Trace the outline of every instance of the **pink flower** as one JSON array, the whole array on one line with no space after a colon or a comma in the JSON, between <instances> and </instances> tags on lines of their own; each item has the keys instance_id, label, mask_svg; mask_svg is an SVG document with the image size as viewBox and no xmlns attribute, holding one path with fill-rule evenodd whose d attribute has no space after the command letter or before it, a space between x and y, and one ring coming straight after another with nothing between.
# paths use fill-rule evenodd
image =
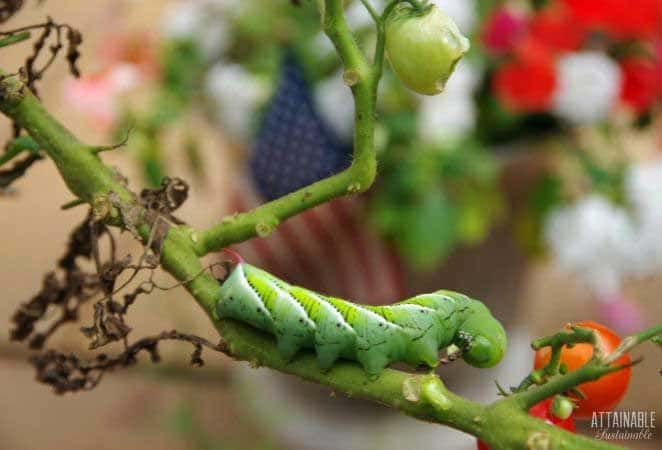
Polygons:
<instances>
[{"instance_id":1,"label":"pink flower","mask_svg":"<svg viewBox=\"0 0 662 450\"><path fill-rule=\"evenodd\" d=\"M90 75L84 75L77 79L67 79L64 88L64 96L66 101L77 110L87 116L98 129L108 131L116 121L118 113L118 96L132 88L139 82L139 76L134 66L126 64L121 64L105 71Z\"/></svg>"},{"instance_id":2,"label":"pink flower","mask_svg":"<svg viewBox=\"0 0 662 450\"><path fill-rule=\"evenodd\" d=\"M628 334L642 328L645 322L641 306L637 303L629 300L619 293L599 297L597 300L600 304L600 313L604 321L620 334Z\"/></svg>"},{"instance_id":3,"label":"pink flower","mask_svg":"<svg viewBox=\"0 0 662 450\"><path fill-rule=\"evenodd\" d=\"M114 124L119 113L119 100L121 95L158 75L159 70L154 43L150 36L145 33L133 33L118 36L113 35L104 40L99 52L104 69L98 72L84 75L78 79L67 79L64 88L64 96L66 101L92 121L93 125L102 131L108 131Z\"/></svg>"},{"instance_id":4,"label":"pink flower","mask_svg":"<svg viewBox=\"0 0 662 450\"><path fill-rule=\"evenodd\" d=\"M523 14L504 7L494 10L487 20L482 32L482 41L486 48L493 53L499 54L506 53L513 49L519 39L526 30L526 18Z\"/></svg>"}]
</instances>

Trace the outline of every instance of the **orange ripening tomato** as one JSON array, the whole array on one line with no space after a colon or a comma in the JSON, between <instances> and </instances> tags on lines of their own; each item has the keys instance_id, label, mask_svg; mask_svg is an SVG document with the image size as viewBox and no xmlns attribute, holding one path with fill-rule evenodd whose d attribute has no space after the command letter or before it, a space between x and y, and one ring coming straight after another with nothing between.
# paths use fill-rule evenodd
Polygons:
<instances>
[{"instance_id":1,"label":"orange ripening tomato","mask_svg":"<svg viewBox=\"0 0 662 450\"><path fill-rule=\"evenodd\" d=\"M625 393L629 384L631 372L630 367L605 376L598 380L582 384L577 387L586 395L586 399L578 399L577 407L573 415L577 418L591 418L593 412L606 411L614 409ZM570 348L564 347L561 352L561 362L565 364L569 371L574 371L588 362L593 355L593 348L591 344L585 343L579 343ZM620 344L621 338L607 327L592 321L583 321L574 325L594 329L598 335L600 344L605 353L610 353ZM538 370L550 361L551 350L548 346L536 351L534 366ZM630 363L630 358L626 353L613 364L618 365Z\"/></svg>"}]
</instances>

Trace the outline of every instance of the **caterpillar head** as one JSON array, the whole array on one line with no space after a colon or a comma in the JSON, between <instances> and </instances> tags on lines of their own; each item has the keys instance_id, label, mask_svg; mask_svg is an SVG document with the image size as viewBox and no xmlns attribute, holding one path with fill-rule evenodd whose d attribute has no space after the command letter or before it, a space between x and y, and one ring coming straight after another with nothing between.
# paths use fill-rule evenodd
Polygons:
<instances>
[{"instance_id":1,"label":"caterpillar head","mask_svg":"<svg viewBox=\"0 0 662 450\"><path fill-rule=\"evenodd\" d=\"M460 327L455 340L457 345L464 349L462 357L467 363L475 367L484 368L495 366L500 362L504 355L507 347L507 339L505 331L500 322L495 319L487 308L481 302L473 301L469 308L467 318Z\"/></svg>"}]
</instances>

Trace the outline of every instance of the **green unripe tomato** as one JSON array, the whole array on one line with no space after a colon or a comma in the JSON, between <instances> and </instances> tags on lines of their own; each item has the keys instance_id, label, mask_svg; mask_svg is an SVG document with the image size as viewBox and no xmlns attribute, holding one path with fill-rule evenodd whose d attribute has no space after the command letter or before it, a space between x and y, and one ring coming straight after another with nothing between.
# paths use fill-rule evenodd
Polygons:
<instances>
[{"instance_id":1,"label":"green unripe tomato","mask_svg":"<svg viewBox=\"0 0 662 450\"><path fill-rule=\"evenodd\" d=\"M564 396L560 395L556 395L553 400L551 407L551 411L553 415L560 419L564 420L568 418L572 415L574 408L574 403L568 398Z\"/></svg>"},{"instance_id":2,"label":"green unripe tomato","mask_svg":"<svg viewBox=\"0 0 662 450\"><path fill-rule=\"evenodd\" d=\"M408 4L401 3L397 6L390 16L386 27L385 42L386 54L392 68L400 80L412 90L420 94L433 95L440 93L443 89L456 64L469 49L469 40L462 35L454 21L434 5L429 6L419 12Z\"/></svg>"}]
</instances>

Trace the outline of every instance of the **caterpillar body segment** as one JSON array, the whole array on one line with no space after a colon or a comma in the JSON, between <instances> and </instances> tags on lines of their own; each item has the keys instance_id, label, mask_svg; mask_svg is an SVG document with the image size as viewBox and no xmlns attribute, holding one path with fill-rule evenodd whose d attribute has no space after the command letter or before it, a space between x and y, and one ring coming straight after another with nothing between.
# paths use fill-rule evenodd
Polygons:
<instances>
[{"instance_id":1,"label":"caterpillar body segment","mask_svg":"<svg viewBox=\"0 0 662 450\"><path fill-rule=\"evenodd\" d=\"M426 365L433 368L439 364L439 350L453 344L464 349L463 357L468 363L477 367L489 367L498 363L506 350L506 337L503 328L482 303L455 292L443 291L420 295L388 306L368 306L317 293L301 287L293 286L260 269L243 262L236 263L221 286L216 312L219 319L227 318L238 320L275 336L279 353L286 359L292 358L303 348L314 349L321 369L330 369L339 358L358 361L369 375L376 376L390 363L403 362L413 366Z\"/></svg>"}]
</instances>

